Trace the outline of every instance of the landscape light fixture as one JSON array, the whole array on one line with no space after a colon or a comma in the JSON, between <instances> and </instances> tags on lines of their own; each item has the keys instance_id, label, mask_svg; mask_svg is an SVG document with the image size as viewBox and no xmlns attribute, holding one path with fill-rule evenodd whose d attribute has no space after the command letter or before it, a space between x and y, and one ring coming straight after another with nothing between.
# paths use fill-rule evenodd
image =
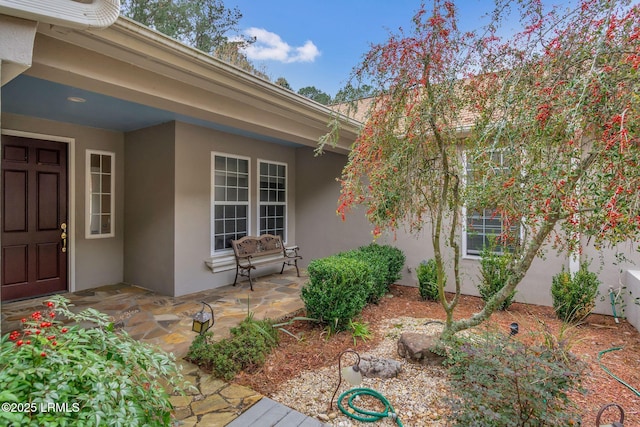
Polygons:
<instances>
[{"instance_id":1,"label":"landscape light fixture","mask_svg":"<svg viewBox=\"0 0 640 427\"><path fill-rule=\"evenodd\" d=\"M212 307L208 304L203 301L201 302L203 305L201 310L193 316L192 331L197 332L202 335L213 326L214 322L215 322ZM211 313L205 312L205 305L209 308L210 312Z\"/></svg>"},{"instance_id":2,"label":"landscape light fixture","mask_svg":"<svg viewBox=\"0 0 640 427\"><path fill-rule=\"evenodd\" d=\"M510 334L508 335L513 336L519 333L519 327L518 323L514 322L510 324Z\"/></svg>"},{"instance_id":3,"label":"landscape light fixture","mask_svg":"<svg viewBox=\"0 0 640 427\"><path fill-rule=\"evenodd\" d=\"M332 411L333 400L334 400L340 386L343 378L353 386L359 385L362 381L362 376L359 365L360 363L360 355L354 350L349 349L342 351L338 357L338 365L339 379L338 384L335 390L331 399L329 407L329 411ZM356 363L354 365L343 368L341 366L341 362L342 356L347 353L351 353L355 355L357 359Z\"/></svg>"}]
</instances>

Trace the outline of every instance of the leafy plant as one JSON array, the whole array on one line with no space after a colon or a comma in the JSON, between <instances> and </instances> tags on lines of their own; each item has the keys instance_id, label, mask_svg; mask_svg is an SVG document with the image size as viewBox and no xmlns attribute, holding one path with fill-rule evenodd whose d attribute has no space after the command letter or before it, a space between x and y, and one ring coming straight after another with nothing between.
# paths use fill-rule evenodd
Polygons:
<instances>
[{"instance_id":1,"label":"leafy plant","mask_svg":"<svg viewBox=\"0 0 640 427\"><path fill-rule=\"evenodd\" d=\"M123 330L116 331L108 316L91 308L76 314L69 310L69 300L57 295L46 303L46 308L22 320L22 330L12 332L0 339L0 388L3 402L12 402L31 405L28 411L18 412L0 411L0 424L21 425L82 425L87 426L110 425L169 425L172 408L168 393L163 384L167 384L176 392L180 391L183 380L173 356L132 338ZM72 323L68 326L57 320L58 316L69 319ZM61 411L46 410L58 404L66 409ZM90 323L95 327L83 328L81 324Z\"/></svg>"},{"instance_id":2,"label":"leafy plant","mask_svg":"<svg viewBox=\"0 0 640 427\"><path fill-rule=\"evenodd\" d=\"M368 264L364 261L351 257L333 256L311 261L308 267L309 281L301 290L301 297L305 305L308 316L316 319L328 326L331 332L344 330L348 327L348 322L359 314L365 306L370 296L372 287L371 270Z\"/></svg>"},{"instance_id":3,"label":"leafy plant","mask_svg":"<svg viewBox=\"0 0 640 427\"><path fill-rule=\"evenodd\" d=\"M231 328L231 336L217 342L213 342L211 333L197 336L192 343L187 354L187 359L196 364L211 370L214 376L228 381L234 378L236 374L242 370L250 370L263 364L270 351L278 345L278 333L269 320L255 320L251 312L237 327Z\"/></svg>"},{"instance_id":4,"label":"leafy plant","mask_svg":"<svg viewBox=\"0 0 640 427\"><path fill-rule=\"evenodd\" d=\"M558 318L566 322L573 323L579 322L585 319L591 312L595 305L595 300L598 294L598 290L601 283L595 273L588 271L588 263L582 263L579 269L573 277L563 266L562 271L553 277L551 289L554 310Z\"/></svg>"},{"instance_id":5,"label":"leafy plant","mask_svg":"<svg viewBox=\"0 0 640 427\"><path fill-rule=\"evenodd\" d=\"M406 260L404 253L399 248L389 245L381 245L374 243L370 243L372 244L359 248L363 253L377 254L384 258L384 263L386 264L388 271L385 277L387 285L390 285L397 281L401 278L401 272Z\"/></svg>"},{"instance_id":6,"label":"leafy plant","mask_svg":"<svg viewBox=\"0 0 640 427\"><path fill-rule=\"evenodd\" d=\"M583 363L557 346L529 346L500 334L485 334L481 340L459 342L455 352L455 362L449 369L453 398L449 398L452 409L453 426L488 425L502 427L579 425L580 420L569 398L569 392L580 389L581 375L585 367Z\"/></svg>"},{"instance_id":7,"label":"leafy plant","mask_svg":"<svg viewBox=\"0 0 640 427\"><path fill-rule=\"evenodd\" d=\"M439 294L437 278L437 265L434 259L429 259L428 261L424 261L420 263L417 269L417 274L419 286L419 292L422 299L425 300L437 301L439 297Z\"/></svg>"},{"instance_id":8,"label":"leafy plant","mask_svg":"<svg viewBox=\"0 0 640 427\"><path fill-rule=\"evenodd\" d=\"M357 345L357 339L360 338L364 342L373 337L373 333L370 331L368 323L350 320L349 323L348 328L351 332L354 342L354 346Z\"/></svg>"},{"instance_id":9,"label":"leafy plant","mask_svg":"<svg viewBox=\"0 0 640 427\"><path fill-rule=\"evenodd\" d=\"M481 298L486 302L502 289L506 283L509 277L509 265L511 261L511 254L507 253L501 254L494 252L495 245L491 245L483 248L481 252L481 282L477 285ZM500 310L506 310L512 304L516 291L515 290L500 304L496 308Z\"/></svg>"}]
</instances>

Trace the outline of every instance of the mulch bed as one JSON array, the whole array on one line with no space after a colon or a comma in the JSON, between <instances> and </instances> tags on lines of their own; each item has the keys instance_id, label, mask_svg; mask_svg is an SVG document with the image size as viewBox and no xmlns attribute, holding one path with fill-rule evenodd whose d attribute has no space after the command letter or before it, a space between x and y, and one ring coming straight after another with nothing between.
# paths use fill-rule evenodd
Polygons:
<instances>
[{"instance_id":1,"label":"mulch bed","mask_svg":"<svg viewBox=\"0 0 640 427\"><path fill-rule=\"evenodd\" d=\"M262 367L250 372L242 372L233 381L247 386L267 396L281 384L297 376L300 371L335 365L339 354L345 349L353 348L362 353L375 346L385 333L377 328L381 320L402 316L445 320L445 312L438 303L420 300L418 288L394 285L389 296L385 297L379 304L366 306L362 314L362 319L375 333L372 339L365 342L358 340L355 346L351 333L345 332L328 337L325 331L310 322L299 321L285 328L302 339L298 341L287 334L281 332L281 342ZM640 389L640 333L631 325L623 320L617 325L612 316L591 314L581 325L564 332L572 352L587 362L589 368L583 382L586 394L575 394L571 397L581 410L584 426L594 425L597 412L603 405L613 402L620 404L625 410L625 426L640 426L640 397L604 371L598 361L598 353L616 347L622 348L602 355L602 363L616 376L636 389ZM514 302L507 311L494 313L482 327L508 332L511 322L518 322L520 332L517 337L521 339L528 339L530 332L540 331L543 325L551 330L556 337L562 334L562 323L556 318L552 308ZM484 302L477 297L463 296L456 310L456 318L465 318L480 310Z\"/></svg>"}]
</instances>

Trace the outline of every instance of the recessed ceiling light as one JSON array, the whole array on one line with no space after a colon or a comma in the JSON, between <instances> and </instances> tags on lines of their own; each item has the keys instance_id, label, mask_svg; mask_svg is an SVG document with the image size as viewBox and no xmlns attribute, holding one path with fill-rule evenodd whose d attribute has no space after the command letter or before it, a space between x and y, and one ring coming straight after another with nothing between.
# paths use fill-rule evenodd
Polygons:
<instances>
[{"instance_id":1,"label":"recessed ceiling light","mask_svg":"<svg viewBox=\"0 0 640 427\"><path fill-rule=\"evenodd\" d=\"M70 96L71 97L67 97L67 100L71 102L82 103L86 102L86 99L80 97Z\"/></svg>"}]
</instances>

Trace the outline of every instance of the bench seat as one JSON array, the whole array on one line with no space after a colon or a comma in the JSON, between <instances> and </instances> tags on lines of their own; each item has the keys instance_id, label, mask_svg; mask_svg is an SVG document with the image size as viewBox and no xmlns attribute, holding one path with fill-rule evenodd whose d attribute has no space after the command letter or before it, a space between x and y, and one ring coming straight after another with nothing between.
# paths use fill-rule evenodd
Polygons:
<instances>
[{"instance_id":1,"label":"bench seat","mask_svg":"<svg viewBox=\"0 0 640 427\"><path fill-rule=\"evenodd\" d=\"M257 237L251 236L246 236L239 239L231 241L236 263L236 275L233 285L235 286L239 276L245 276L249 278L250 288L253 291L251 271L260 266L282 262L281 275L286 265L295 266L298 277L300 276L297 261L302 258L298 253L298 246L285 247L279 235L266 234Z\"/></svg>"}]
</instances>

